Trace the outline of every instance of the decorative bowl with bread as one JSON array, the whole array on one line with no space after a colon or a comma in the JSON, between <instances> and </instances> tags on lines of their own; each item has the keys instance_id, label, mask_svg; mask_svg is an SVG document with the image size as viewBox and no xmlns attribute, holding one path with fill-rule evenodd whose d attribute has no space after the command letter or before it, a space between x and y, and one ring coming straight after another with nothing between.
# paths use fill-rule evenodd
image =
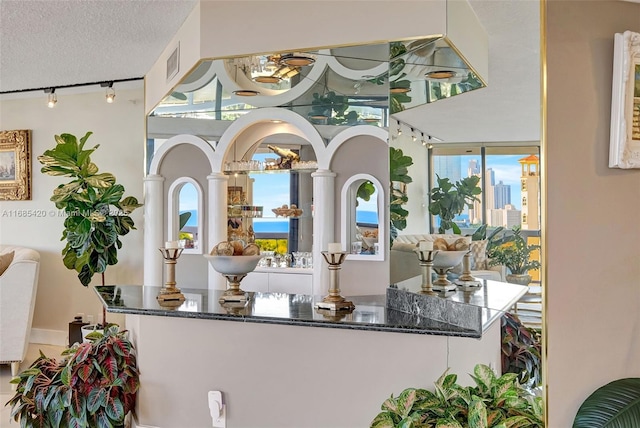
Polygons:
<instances>
[{"instance_id":1,"label":"decorative bowl with bread","mask_svg":"<svg viewBox=\"0 0 640 428\"><path fill-rule=\"evenodd\" d=\"M448 291L456 289L456 285L447 278L447 272L454 267L461 263L464 257L469 251L471 237L461 237L452 242L442 238L436 238L433 243L433 250L439 250L434 257L433 266L434 271L437 273L438 277L433 283L433 289L437 291Z\"/></svg>"},{"instance_id":2,"label":"decorative bowl with bread","mask_svg":"<svg viewBox=\"0 0 640 428\"><path fill-rule=\"evenodd\" d=\"M219 299L219 303L232 302L242 302L247 300L246 293L240 289L240 282L246 275L254 270L261 258L259 247L253 243L245 245L242 241L223 241L216 245L212 250L210 254L204 256L215 270L224 276L227 280L227 289Z\"/></svg>"}]
</instances>

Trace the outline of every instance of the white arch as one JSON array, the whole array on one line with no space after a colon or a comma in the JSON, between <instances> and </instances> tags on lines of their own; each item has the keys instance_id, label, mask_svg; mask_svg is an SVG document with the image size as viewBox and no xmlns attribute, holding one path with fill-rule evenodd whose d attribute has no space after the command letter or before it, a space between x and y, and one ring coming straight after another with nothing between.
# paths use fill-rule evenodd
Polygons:
<instances>
[{"instance_id":1,"label":"white arch","mask_svg":"<svg viewBox=\"0 0 640 428\"><path fill-rule=\"evenodd\" d=\"M382 128L371 125L358 125L347 128L336 135L329 143L322 159L318 156L318 169L329 169L334 156L340 146L353 137L366 136L371 136L379 139L388 144L388 131Z\"/></svg>"},{"instance_id":2,"label":"white arch","mask_svg":"<svg viewBox=\"0 0 640 428\"><path fill-rule=\"evenodd\" d=\"M338 74L346 78L357 81L364 79L369 79L380 76L380 75L389 71L389 65L388 61L382 62L375 66L368 69L360 69L362 70L348 68L337 60L331 49L325 49L318 52L327 58L327 65Z\"/></svg>"},{"instance_id":3,"label":"white arch","mask_svg":"<svg viewBox=\"0 0 640 428\"><path fill-rule=\"evenodd\" d=\"M321 77L324 71L327 67L326 58L322 56L318 56L307 76L300 82L290 89L284 90L273 90L257 84L245 76L244 73L238 73L236 78L241 82L236 82L234 78L230 75L231 71L227 68L226 64L227 60L214 60L212 66L218 79L222 84L223 88L231 95L235 90L257 90L261 95L253 96L246 100L247 104L259 107L269 107L286 104L297 99L310 89Z\"/></svg>"},{"instance_id":4,"label":"white arch","mask_svg":"<svg viewBox=\"0 0 640 428\"><path fill-rule=\"evenodd\" d=\"M197 136L186 134L181 134L170 138L162 144L154 156L150 166L149 175L159 174L159 168L162 161L168 152L177 146L183 144L190 144L200 149L204 154L206 156L213 171L215 154L214 150L210 143L202 138Z\"/></svg>"},{"instance_id":5,"label":"white arch","mask_svg":"<svg viewBox=\"0 0 640 428\"><path fill-rule=\"evenodd\" d=\"M185 248L182 253L189 254L202 254L205 243L204 240L204 220L205 216L204 209L204 194L203 189L199 182L191 177L185 176L178 178L172 182L168 190L168 200L167 207L168 219L167 224L168 228L166 237L171 241L179 239L179 234L180 230L179 225L179 194L184 185L189 184L193 185L197 194L197 212L198 216L197 223L197 239L198 243L195 248Z\"/></svg>"},{"instance_id":6,"label":"white arch","mask_svg":"<svg viewBox=\"0 0 640 428\"><path fill-rule=\"evenodd\" d=\"M344 251L350 252L351 225L355 223L355 205L357 188L356 190L351 188L352 184L364 181L371 181L376 188L377 194L378 226L378 254L370 255L362 255L348 254L346 259L351 259L375 261L382 261L385 257L385 247L386 218L385 213L386 209L385 198L385 189L377 178L369 174L364 174L356 174L347 179L342 188L341 193L341 239Z\"/></svg>"},{"instance_id":7,"label":"white arch","mask_svg":"<svg viewBox=\"0 0 640 428\"><path fill-rule=\"evenodd\" d=\"M174 90L176 92L186 93L193 92L202 88L209 84L216 76L216 71L212 64L212 61L209 60L207 65L207 60L204 60L190 73L188 79L194 72L202 67L202 73L196 80L187 82L188 83L183 82L178 85Z\"/></svg>"},{"instance_id":8,"label":"white arch","mask_svg":"<svg viewBox=\"0 0 640 428\"><path fill-rule=\"evenodd\" d=\"M302 116L289 110L281 108L272 107L253 110L235 120L222 135L217 145L214 158L214 171L222 171L222 165L227 153L238 137L252 126L262 122L267 123L275 120L284 122L281 124L271 124L272 126L257 130L252 136L253 141L257 141L274 134L274 127L281 127L286 133L290 133L296 135L309 141L318 159L324 156L326 149L325 144L323 139L315 127L306 119Z\"/></svg>"}]
</instances>

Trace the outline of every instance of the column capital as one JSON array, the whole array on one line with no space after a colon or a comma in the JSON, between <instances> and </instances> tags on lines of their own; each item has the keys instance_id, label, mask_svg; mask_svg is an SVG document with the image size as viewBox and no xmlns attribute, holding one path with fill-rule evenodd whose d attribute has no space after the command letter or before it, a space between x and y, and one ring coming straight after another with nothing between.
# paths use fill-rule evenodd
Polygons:
<instances>
[{"instance_id":1,"label":"column capital","mask_svg":"<svg viewBox=\"0 0 640 428\"><path fill-rule=\"evenodd\" d=\"M327 169L318 169L318 170L312 173L311 176L315 178L316 177L332 177L330 178L336 177L337 174Z\"/></svg>"},{"instance_id":2,"label":"column capital","mask_svg":"<svg viewBox=\"0 0 640 428\"><path fill-rule=\"evenodd\" d=\"M150 174L146 176L145 176L143 180L144 181L157 181L161 182L165 180L164 176L155 174Z\"/></svg>"},{"instance_id":3,"label":"column capital","mask_svg":"<svg viewBox=\"0 0 640 428\"><path fill-rule=\"evenodd\" d=\"M229 176L223 173L219 172L212 172L206 177L208 181L221 180L228 181L229 177Z\"/></svg>"}]
</instances>

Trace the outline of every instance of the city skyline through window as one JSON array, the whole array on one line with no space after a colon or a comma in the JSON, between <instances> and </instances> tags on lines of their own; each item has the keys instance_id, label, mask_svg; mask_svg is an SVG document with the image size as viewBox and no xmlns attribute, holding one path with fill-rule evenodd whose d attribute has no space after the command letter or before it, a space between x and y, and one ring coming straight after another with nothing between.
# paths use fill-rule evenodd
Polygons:
<instances>
[{"instance_id":1,"label":"city skyline through window","mask_svg":"<svg viewBox=\"0 0 640 428\"><path fill-rule=\"evenodd\" d=\"M490 226L503 226L509 228L518 225L526 226L527 217L523 209L523 196L526 202L527 194L523 195L523 191L527 192L527 187L522 185L523 174L528 175L525 165L533 162L529 156L533 155L537 158L538 149L534 147L526 149L514 147L511 154L509 148L487 148L484 156L485 166L482 171L482 153L466 154L460 149L460 154L453 153L439 154L436 149L432 158L433 171L432 186L437 185L436 175L442 178L448 177L452 183L473 175L478 175L481 179L479 185L483 190L483 194L479 196L480 201L474 203L472 209L466 208L455 220L460 227L476 226L485 223ZM535 175L524 178L527 183L535 182L535 200L538 200L539 177ZM530 213L535 211L539 205L530 199L528 204L524 203L525 211ZM434 228L438 227L440 218L436 217L434 221ZM535 229L539 227L535 221ZM537 172L537 166L533 169Z\"/></svg>"}]
</instances>

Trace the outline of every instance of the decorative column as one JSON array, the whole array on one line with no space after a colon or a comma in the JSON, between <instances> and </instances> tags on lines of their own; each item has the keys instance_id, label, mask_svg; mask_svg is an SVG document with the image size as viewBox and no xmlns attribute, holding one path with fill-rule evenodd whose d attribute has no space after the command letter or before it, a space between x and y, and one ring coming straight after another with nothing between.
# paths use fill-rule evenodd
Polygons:
<instances>
[{"instance_id":1,"label":"decorative column","mask_svg":"<svg viewBox=\"0 0 640 428\"><path fill-rule=\"evenodd\" d=\"M329 288L329 279L328 270L323 267L323 259L321 251L327 250L329 242L334 242L335 226L335 180L336 174L329 170L320 169L311 174L313 181L313 205L314 209L313 228L313 295L327 295Z\"/></svg>"},{"instance_id":2,"label":"decorative column","mask_svg":"<svg viewBox=\"0 0 640 428\"><path fill-rule=\"evenodd\" d=\"M156 286L161 287L163 283L163 259L158 253L158 249L164 246L164 215L165 211L164 196L164 176L152 174L144 178L144 273L143 284L147 286Z\"/></svg>"},{"instance_id":3,"label":"decorative column","mask_svg":"<svg viewBox=\"0 0 640 428\"><path fill-rule=\"evenodd\" d=\"M220 242L227 240L227 222L225 221L227 217L227 196L228 176L223 173L217 172L213 172L206 177L208 182L207 213L207 239L202 253L209 254L212 248ZM208 263L208 289L213 290L226 290L226 282L224 277L214 270L212 266Z\"/></svg>"}]
</instances>

